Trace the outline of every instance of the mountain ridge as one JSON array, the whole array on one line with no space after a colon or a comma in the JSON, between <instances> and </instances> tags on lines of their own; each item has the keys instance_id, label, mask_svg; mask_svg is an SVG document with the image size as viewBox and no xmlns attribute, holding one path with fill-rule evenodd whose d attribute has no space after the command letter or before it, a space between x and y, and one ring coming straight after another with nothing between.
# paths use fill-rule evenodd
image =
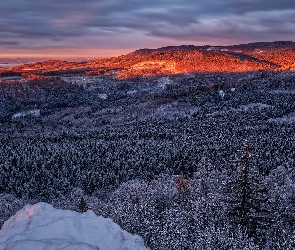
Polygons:
<instances>
[{"instance_id":1,"label":"mountain ridge","mask_svg":"<svg viewBox=\"0 0 295 250\"><path fill-rule=\"evenodd\" d=\"M47 77L51 75L58 75L62 73L69 74L79 74L84 73L93 75L108 74L112 75L117 78L127 78L147 76L159 76L173 74L182 74L198 72L239 72L263 70L295 70L295 43L291 41L277 41L273 42L258 42L238 45L218 46L212 46L208 45L200 46L188 45L172 46L168 46L156 49L139 49L122 56L78 62L71 62L56 60L51 60L18 66L5 69L0 69L0 76L18 74L28 78L40 78Z\"/></svg>"}]
</instances>

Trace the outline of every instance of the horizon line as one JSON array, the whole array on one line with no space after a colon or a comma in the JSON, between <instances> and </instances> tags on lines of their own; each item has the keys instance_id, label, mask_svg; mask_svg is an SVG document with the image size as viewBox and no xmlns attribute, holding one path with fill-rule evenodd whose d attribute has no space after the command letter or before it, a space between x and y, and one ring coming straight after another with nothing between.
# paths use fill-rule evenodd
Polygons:
<instances>
[{"instance_id":1,"label":"horizon line","mask_svg":"<svg viewBox=\"0 0 295 250\"><path fill-rule=\"evenodd\" d=\"M162 46L152 46L149 48L145 47L128 49L123 48L105 49L84 49L78 48L74 49L72 48L67 50L63 49L55 49L33 50L29 53L28 50L17 50L10 53L0 53L0 59L43 59L62 60L81 59L85 59L89 58L89 60L94 59L100 59L116 57L128 54L137 50L146 49L158 49L168 47L192 46L201 47L205 46L220 47L235 46L252 44L275 43L294 43L290 40L281 40L279 41L261 41L230 44L224 45L226 44L213 45L215 44L180 44L176 45L174 44Z\"/></svg>"}]
</instances>

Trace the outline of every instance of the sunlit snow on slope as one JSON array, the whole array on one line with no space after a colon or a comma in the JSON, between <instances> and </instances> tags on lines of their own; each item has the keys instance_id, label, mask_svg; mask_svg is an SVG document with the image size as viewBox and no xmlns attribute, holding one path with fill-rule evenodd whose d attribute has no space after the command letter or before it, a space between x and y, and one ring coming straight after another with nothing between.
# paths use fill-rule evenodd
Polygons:
<instances>
[{"instance_id":1,"label":"sunlit snow on slope","mask_svg":"<svg viewBox=\"0 0 295 250\"><path fill-rule=\"evenodd\" d=\"M92 211L88 211L82 214L73 211L56 209L46 203L41 202L34 205L27 205L8 220L4 224L0 232L0 249L13 250L65 249L72 250L123 250L146 250L142 238L136 235L133 235L123 230L115 223L110 219L96 216Z\"/></svg>"}]
</instances>

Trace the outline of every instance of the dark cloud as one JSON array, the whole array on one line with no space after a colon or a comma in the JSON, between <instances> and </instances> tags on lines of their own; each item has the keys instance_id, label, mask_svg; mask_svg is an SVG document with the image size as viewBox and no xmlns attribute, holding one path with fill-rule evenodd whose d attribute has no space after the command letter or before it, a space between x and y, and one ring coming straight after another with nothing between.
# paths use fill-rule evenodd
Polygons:
<instances>
[{"instance_id":1,"label":"dark cloud","mask_svg":"<svg viewBox=\"0 0 295 250\"><path fill-rule=\"evenodd\" d=\"M274 40L295 40L294 30L295 24L295 1L291 0L209 0L205 1L185 0L124 0L52 0L48 1L32 0L0 0L0 36L2 40L0 45L3 50L19 46L19 48L48 48L52 47L59 48L67 47L77 48L81 47L118 48L135 48L157 46L157 41L181 43L226 43ZM10 44L9 41L18 41Z\"/></svg>"},{"instance_id":2,"label":"dark cloud","mask_svg":"<svg viewBox=\"0 0 295 250\"><path fill-rule=\"evenodd\" d=\"M295 9L295 1L289 0L282 0L278 1L274 0L268 1L270 0L243 0L241 1L231 1L233 2L229 4L229 6L234 12L239 14L244 13L256 11L278 11Z\"/></svg>"},{"instance_id":3,"label":"dark cloud","mask_svg":"<svg viewBox=\"0 0 295 250\"><path fill-rule=\"evenodd\" d=\"M19 46L21 43L18 41L6 41L0 40L0 46L5 46L10 47Z\"/></svg>"}]
</instances>

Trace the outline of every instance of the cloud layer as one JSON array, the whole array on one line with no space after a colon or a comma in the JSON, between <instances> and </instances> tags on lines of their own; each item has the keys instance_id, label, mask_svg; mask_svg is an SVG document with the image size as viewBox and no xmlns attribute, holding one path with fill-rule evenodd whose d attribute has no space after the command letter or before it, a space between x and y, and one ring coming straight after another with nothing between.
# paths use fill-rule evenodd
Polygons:
<instances>
[{"instance_id":1,"label":"cloud layer","mask_svg":"<svg viewBox=\"0 0 295 250\"><path fill-rule=\"evenodd\" d=\"M84 49L93 50L131 50L144 47L156 47L177 44L210 44L214 45L223 44L235 44L256 41L295 40L295 1L291 0L209 0L205 1L185 0L123 0L61 0L42 1L38 0L1 0L0 5L0 39L1 53L13 53L17 51L57 51L64 50L79 51Z\"/></svg>"}]
</instances>

